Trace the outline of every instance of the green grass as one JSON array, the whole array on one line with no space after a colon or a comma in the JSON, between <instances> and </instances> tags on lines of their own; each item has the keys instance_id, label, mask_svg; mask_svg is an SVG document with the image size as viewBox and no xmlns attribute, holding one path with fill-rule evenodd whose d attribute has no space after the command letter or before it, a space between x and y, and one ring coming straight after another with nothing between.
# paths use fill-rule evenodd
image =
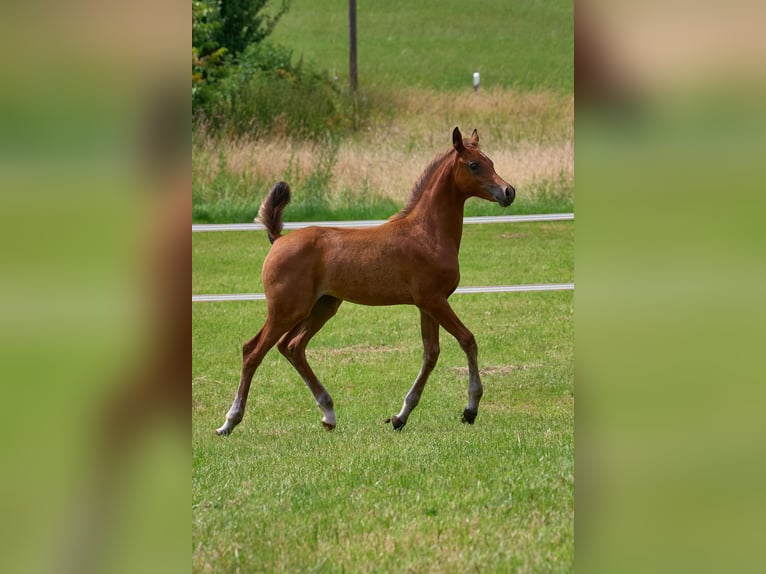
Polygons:
<instances>
[{"instance_id":1,"label":"green grass","mask_svg":"<svg viewBox=\"0 0 766 574\"><path fill-rule=\"evenodd\" d=\"M461 0L391 0L377 3L357 3L358 38L358 74L361 88L413 86L452 90L472 87L472 73L481 72L483 88L501 87L522 90L551 90L570 93L573 89L573 2L560 0L539 0L523 2L488 0L478 3L467 3ZM274 41L292 48L297 56L303 56L336 75L345 87L348 76L348 3L335 0L292 0L291 7L273 33Z\"/></svg>"},{"instance_id":2,"label":"green grass","mask_svg":"<svg viewBox=\"0 0 766 574\"><path fill-rule=\"evenodd\" d=\"M255 377L245 418L229 438L214 436L235 393L243 343L257 332L266 316L264 302L193 303L193 348L192 568L193 572L572 572L574 560L574 431L573 292L454 295L452 305L477 338L485 392L475 426L458 422L466 401L466 359L456 342L442 331L442 354L419 404L402 433L395 432L383 420L396 413L419 368L422 351L417 310L412 307L369 308L346 303L309 346L309 360L335 400L338 428L330 434L322 430L319 410L297 374L276 350L268 354ZM295 145L195 144L195 221L251 221L266 190L300 159L305 170L289 175L296 194L286 219L385 218L397 211L416 174L403 177L405 161L425 167L435 152L447 145L440 136L459 123L480 127L489 154L509 166L553 165L523 172L517 202L507 211L486 202L469 201L465 215L573 211L573 180L558 150L571 140L572 44L573 3L548 0L524 2L392 2L358 5L360 105L370 108L366 125L343 141L332 163ZM462 286L566 281L573 280L573 222L465 226L461 254ZM193 234L192 293L261 292L260 269L269 245L264 232ZM272 37L338 77L339 86L347 85L347 2L295 0ZM474 70L482 73L482 93L475 98L469 87ZM394 192L387 185L387 175L397 176Z\"/></svg>"},{"instance_id":3,"label":"green grass","mask_svg":"<svg viewBox=\"0 0 766 574\"><path fill-rule=\"evenodd\" d=\"M442 331L442 354L419 404L402 433L394 432L383 420L397 411L419 368L422 353L417 309L406 306L375 308L344 304L335 318L312 340L308 358L334 398L339 426L330 434L321 429L320 413L300 378L276 350L268 354L255 377L245 418L229 438L214 436L232 399L238 378L242 343L256 332L266 316L264 302L200 303L192 305L193 349L192 570L196 572L541 572L567 572L573 570L574 473L573 294L569 292L453 296L452 306L477 338L485 392L475 426L462 425L458 420L466 401L466 359L455 341ZM464 285L571 280L573 223L466 226L461 259ZM269 245L260 232L193 234L193 292L257 291L260 262Z\"/></svg>"},{"instance_id":4,"label":"green grass","mask_svg":"<svg viewBox=\"0 0 766 574\"><path fill-rule=\"evenodd\" d=\"M403 142L396 138L387 138L384 144L371 140L342 142L335 140L309 145L205 140L200 133L195 140L192 157L192 218L195 223L252 222L268 189L279 179L290 182L293 192L289 216L302 221L364 219L384 219L402 208L413 182L400 176L402 171L413 165L427 166L431 162L430 150L435 148L433 143L418 142L422 134L434 134L439 113L433 108L426 114L407 107L406 115L418 118L420 136L413 136ZM574 210L574 184L568 163L561 155L553 162L545 155L561 153L556 149L571 136L571 123L557 99L556 114L547 105L525 114L519 109L513 117L501 116L490 122L493 101L486 102L469 115L484 114L484 119L507 132L542 147L534 151L507 152L516 144L500 137L495 141L488 138L503 165L498 168L517 188L517 199L508 211L517 214L569 212ZM465 215L495 215L504 211L495 204L479 200L470 200L465 205ZM521 165L533 170L536 164L547 165L544 172L532 176L522 168L522 179L516 179L516 171ZM528 124L525 132L519 132L518 120L523 117ZM496 95L493 103L513 101L511 97ZM405 111L402 107L398 120L414 128L404 117ZM559 173L555 174L555 161L561 162ZM440 106L445 104L444 99L436 96Z\"/></svg>"},{"instance_id":5,"label":"green grass","mask_svg":"<svg viewBox=\"0 0 766 574\"><path fill-rule=\"evenodd\" d=\"M397 204L388 198L374 197L365 201L358 202L341 200L336 206L306 202L299 202L290 205L291 217L296 221L329 221L385 219L399 211L403 206ZM251 223L258 211L261 199L253 199L248 201L232 200L222 200L215 203L203 203L193 206L193 223ZM521 199L513 209L513 214L568 213L574 211L574 202L571 194L555 190L551 193L540 193L527 200ZM496 205L479 201L467 203L465 211L466 216L492 216L506 214Z\"/></svg>"},{"instance_id":6,"label":"green grass","mask_svg":"<svg viewBox=\"0 0 766 574\"><path fill-rule=\"evenodd\" d=\"M424 166L449 144L452 127L459 124L466 133L476 126L489 153L502 173L519 191L515 213L573 211L573 3L560 0L462 2L457 0L412 2L360 3L358 7L359 90L353 115L347 104L348 28L347 3L327 0L293 0L291 8L278 24L271 39L293 50L294 59L304 58L317 68L338 76L339 113L354 116L353 128L338 120L328 134L304 142L283 117L270 132L218 139L202 125L194 134L192 150L194 222L251 222L265 193L277 179L286 179L295 191L293 214L301 220L383 218L399 207L418 174L408 166ZM491 214L494 206L480 203L469 203L467 215ZM470 88L474 71L482 73L482 87L478 95Z\"/></svg>"},{"instance_id":7,"label":"green grass","mask_svg":"<svg viewBox=\"0 0 766 574\"><path fill-rule=\"evenodd\" d=\"M574 252L574 223L570 221L555 222L466 225L464 229L460 256L462 286L573 282ZM261 267L270 246L265 231L192 233L192 252L193 260L192 293L198 294L262 292Z\"/></svg>"},{"instance_id":8,"label":"green grass","mask_svg":"<svg viewBox=\"0 0 766 574\"><path fill-rule=\"evenodd\" d=\"M289 215L293 221L329 221L386 219L404 207L389 198L371 193L368 197L360 193L355 193L348 191L331 202L321 203L295 197L289 208ZM531 195L520 197L509 210L505 211L496 204L480 200L468 201L465 207L465 216L477 216L502 215L510 212L514 214L569 213L574 211L574 201L571 183L559 182L552 184L543 181L537 190L527 190ZM247 200L234 197L211 202L198 201L192 208L192 219L194 223L251 223L257 213L265 193L254 198L252 191L256 189L268 190L271 184L263 182L258 185L247 185L247 179L235 184L236 188L242 188L237 195L249 198Z\"/></svg>"},{"instance_id":9,"label":"green grass","mask_svg":"<svg viewBox=\"0 0 766 574\"><path fill-rule=\"evenodd\" d=\"M323 432L312 396L279 353L270 354L256 375L247 416L232 436L222 439L213 435L231 401L238 374L239 344L253 333L263 318L264 304L198 304L194 306L193 419L193 571L280 571L373 572L412 571L437 572L571 571L573 551L573 430L572 293L456 296L453 306L478 336L486 394L476 424L470 428L457 422L465 402L465 359L456 344L444 336L442 356L419 405L404 431L398 434L382 421L397 410L420 364L417 312L412 307L372 308L347 305L315 340L310 360L334 396L340 426L332 433Z\"/></svg>"}]
</instances>

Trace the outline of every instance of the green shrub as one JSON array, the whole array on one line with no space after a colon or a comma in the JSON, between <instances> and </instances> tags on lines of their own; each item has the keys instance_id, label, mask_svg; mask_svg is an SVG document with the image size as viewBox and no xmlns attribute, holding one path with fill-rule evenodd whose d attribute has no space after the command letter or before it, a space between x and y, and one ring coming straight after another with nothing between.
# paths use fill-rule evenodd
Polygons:
<instances>
[{"instance_id":1,"label":"green shrub","mask_svg":"<svg viewBox=\"0 0 766 574\"><path fill-rule=\"evenodd\" d=\"M213 136L257 138L275 132L299 139L320 139L328 133L341 134L357 123L358 111L354 101L340 91L327 74L303 63L302 59L294 64L292 51L282 46L265 41L288 8L288 2L284 0L276 7L267 10L270 0L192 0L192 100L193 122L198 125L202 123Z\"/></svg>"},{"instance_id":2,"label":"green shrub","mask_svg":"<svg viewBox=\"0 0 766 574\"><path fill-rule=\"evenodd\" d=\"M268 43L250 45L241 55L236 64L229 65L225 76L198 92L196 103L196 120L204 120L211 131L220 136L257 138L275 131L293 138L318 140L329 134L337 135L348 131L352 126L351 103L326 74L315 70L301 61L292 64L292 52L286 48Z\"/></svg>"}]
</instances>

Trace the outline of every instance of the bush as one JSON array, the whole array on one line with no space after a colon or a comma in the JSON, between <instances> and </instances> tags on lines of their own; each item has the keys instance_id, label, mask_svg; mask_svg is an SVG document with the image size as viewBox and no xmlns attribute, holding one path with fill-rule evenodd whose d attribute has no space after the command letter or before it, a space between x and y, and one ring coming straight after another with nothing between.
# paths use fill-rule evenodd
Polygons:
<instances>
[{"instance_id":1,"label":"bush","mask_svg":"<svg viewBox=\"0 0 766 574\"><path fill-rule=\"evenodd\" d=\"M274 131L294 138L319 140L329 134L337 135L353 127L358 112L351 99L342 93L326 73L320 72L300 61L294 64L290 49L264 41L289 6L285 1L272 17L262 13L269 0L193 0L192 45L192 100L193 122L198 125L203 122L207 131L215 136L256 138Z\"/></svg>"},{"instance_id":2,"label":"bush","mask_svg":"<svg viewBox=\"0 0 766 574\"><path fill-rule=\"evenodd\" d=\"M250 47L242 54L238 63L229 67L227 75L203 92L198 100L198 119L204 118L210 131L223 136L256 138L275 131L297 138L321 139L328 133L337 134L346 131L351 123L348 114L344 114L344 96L326 75L311 69L300 61L296 66L291 63L291 52L284 47L267 44L258 44Z\"/></svg>"}]
</instances>

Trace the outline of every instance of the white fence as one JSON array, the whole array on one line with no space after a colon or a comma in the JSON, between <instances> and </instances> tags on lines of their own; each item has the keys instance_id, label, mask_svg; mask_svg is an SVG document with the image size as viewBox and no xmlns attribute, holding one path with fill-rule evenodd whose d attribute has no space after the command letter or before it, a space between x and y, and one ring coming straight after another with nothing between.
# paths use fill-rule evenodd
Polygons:
<instances>
[{"instance_id":1,"label":"white fence","mask_svg":"<svg viewBox=\"0 0 766 574\"><path fill-rule=\"evenodd\" d=\"M561 283L559 284L539 284L473 287L458 287L454 294L489 293L525 292L574 290L574 283ZM558 221L574 220L574 213L557 214L469 217L464 218L464 224ZM309 226L340 227L370 227L382 224L386 220L363 220L359 221L296 222L285 222L284 229L297 229ZM208 294L192 295L192 302L254 301L265 300L265 296L262 292L248 294ZM206 224L192 225L192 232L237 231L264 230L264 226L256 223L249 224Z\"/></svg>"},{"instance_id":2,"label":"white fence","mask_svg":"<svg viewBox=\"0 0 766 574\"><path fill-rule=\"evenodd\" d=\"M574 283L563 283L561 284L543 284L521 285L496 286L474 287L458 287L454 294L491 293L518 292L551 291L574 290ZM251 301L266 300L265 294L261 293L253 293L249 294L230 294L192 295L192 302L211 302L234 301Z\"/></svg>"},{"instance_id":3,"label":"white fence","mask_svg":"<svg viewBox=\"0 0 766 574\"><path fill-rule=\"evenodd\" d=\"M464 217L464 224L508 223L521 222L536 222L551 221L574 220L574 213L561 213L559 214L545 214L498 216ZM311 226L330 227L371 227L383 224L387 220L359 220L357 221L330 221L308 222L284 222L284 228L290 230ZM192 232L235 231L265 230L264 225L257 223L247 223L245 224L192 224Z\"/></svg>"}]
</instances>

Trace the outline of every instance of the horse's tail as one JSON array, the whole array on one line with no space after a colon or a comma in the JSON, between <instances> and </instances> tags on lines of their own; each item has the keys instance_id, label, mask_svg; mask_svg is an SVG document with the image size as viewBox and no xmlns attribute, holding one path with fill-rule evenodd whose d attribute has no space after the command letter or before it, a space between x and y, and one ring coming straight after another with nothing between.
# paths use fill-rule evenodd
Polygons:
<instances>
[{"instance_id":1,"label":"horse's tail","mask_svg":"<svg viewBox=\"0 0 766 574\"><path fill-rule=\"evenodd\" d=\"M283 227L282 215L283 211L290 201L290 187L286 182L280 181L274 185L261 205L256 220L263 224L266 228L269 240L273 244L280 237Z\"/></svg>"}]
</instances>

